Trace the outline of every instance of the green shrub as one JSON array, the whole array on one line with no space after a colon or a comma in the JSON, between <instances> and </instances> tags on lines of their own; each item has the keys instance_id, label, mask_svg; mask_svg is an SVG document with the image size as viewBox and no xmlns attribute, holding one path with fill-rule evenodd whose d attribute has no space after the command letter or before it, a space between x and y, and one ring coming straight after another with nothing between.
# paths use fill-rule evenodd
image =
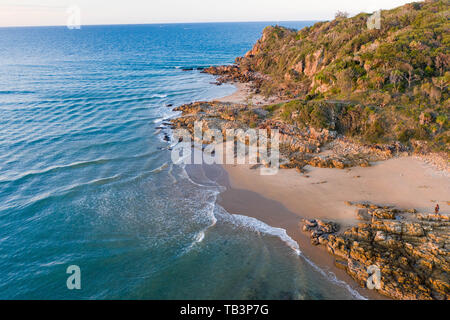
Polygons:
<instances>
[{"instance_id":1,"label":"green shrub","mask_svg":"<svg viewBox=\"0 0 450 320\"><path fill-rule=\"evenodd\" d=\"M445 115L438 115L436 119L436 123L440 125L442 127L446 127L447 123L448 119L447 121L447 116Z\"/></svg>"}]
</instances>

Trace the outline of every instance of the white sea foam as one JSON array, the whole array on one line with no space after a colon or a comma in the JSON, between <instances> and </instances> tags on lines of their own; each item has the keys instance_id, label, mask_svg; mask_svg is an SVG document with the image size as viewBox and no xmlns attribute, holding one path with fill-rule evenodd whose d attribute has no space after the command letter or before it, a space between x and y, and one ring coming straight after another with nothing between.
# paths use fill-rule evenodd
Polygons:
<instances>
[{"instance_id":1,"label":"white sea foam","mask_svg":"<svg viewBox=\"0 0 450 320\"><path fill-rule=\"evenodd\" d=\"M165 98L169 96L166 94L154 94L150 97L153 98Z\"/></svg>"},{"instance_id":2,"label":"white sea foam","mask_svg":"<svg viewBox=\"0 0 450 320\"><path fill-rule=\"evenodd\" d=\"M165 163L159 167L149 172L154 173L158 173L169 167L169 165L167 162Z\"/></svg>"},{"instance_id":3,"label":"white sea foam","mask_svg":"<svg viewBox=\"0 0 450 320\"><path fill-rule=\"evenodd\" d=\"M233 215L227 214L232 218L228 220L238 225L239 226L244 227L252 231L269 235L275 236L279 238L289 246L296 254L302 258L311 266L318 272L328 279L329 281L338 285L346 289L354 298L362 300L367 300L367 298L363 296L357 291L354 289L347 283L341 280L337 279L336 275L330 271L325 271L319 267L305 256L304 256L299 247L298 243L290 237L287 233L285 229L273 227L255 218L246 216L233 214ZM223 209L222 207L223 212L227 212Z\"/></svg>"},{"instance_id":4,"label":"white sea foam","mask_svg":"<svg viewBox=\"0 0 450 320\"><path fill-rule=\"evenodd\" d=\"M272 227L273 226L268 225L261 221L255 218L242 215L233 214L232 217L235 223L246 228L256 232L275 236L279 238L284 242L298 254L300 255L301 251L297 242L290 237L287 233L285 229Z\"/></svg>"},{"instance_id":5,"label":"white sea foam","mask_svg":"<svg viewBox=\"0 0 450 320\"><path fill-rule=\"evenodd\" d=\"M208 214L210 215L212 222L211 224L196 234L195 240L192 242L185 252L186 253L190 251L195 245L202 243L205 237L207 231L211 228L215 226L217 222L217 219L214 214L214 209L215 209L214 205L215 204L211 204L211 208L212 209L208 210ZM214 199L214 203L215 203L216 199Z\"/></svg>"},{"instance_id":6,"label":"white sea foam","mask_svg":"<svg viewBox=\"0 0 450 320\"><path fill-rule=\"evenodd\" d=\"M177 180L173 174L173 164L171 164L168 171L168 174L172 179L173 184L177 183Z\"/></svg>"},{"instance_id":7,"label":"white sea foam","mask_svg":"<svg viewBox=\"0 0 450 320\"><path fill-rule=\"evenodd\" d=\"M182 177L186 178L189 182L197 186L204 188L208 188L215 193L216 197L221 192L226 190L226 188L220 185L214 181L209 179L210 178L205 177L203 177L209 181L205 182L209 184L204 184L197 182L194 181L189 175L186 170L186 166L187 165L183 164L178 165L183 169L181 173Z\"/></svg>"},{"instance_id":8,"label":"white sea foam","mask_svg":"<svg viewBox=\"0 0 450 320\"><path fill-rule=\"evenodd\" d=\"M197 243L201 243L205 237L205 233L206 232L202 231L197 234L195 242Z\"/></svg>"}]
</instances>

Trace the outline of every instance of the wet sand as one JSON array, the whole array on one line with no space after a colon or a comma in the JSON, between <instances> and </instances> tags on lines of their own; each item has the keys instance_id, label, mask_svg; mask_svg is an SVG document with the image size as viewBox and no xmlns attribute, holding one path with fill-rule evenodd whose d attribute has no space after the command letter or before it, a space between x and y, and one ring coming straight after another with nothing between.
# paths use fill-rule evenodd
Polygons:
<instances>
[{"instance_id":1,"label":"wet sand","mask_svg":"<svg viewBox=\"0 0 450 320\"><path fill-rule=\"evenodd\" d=\"M206 176L226 187L226 191L220 194L218 203L230 213L250 216L274 227L285 229L290 237L298 243L303 255L325 271L331 271L340 280L345 282L369 299L388 299L372 291L359 287L347 273L334 265L335 258L326 252L325 248L312 246L308 234L301 231L299 224L302 218L321 218L339 222L343 229L357 223L356 208L346 205L345 200L358 202L367 201L379 204L392 205L404 208L414 208L423 212L432 212L434 207L438 202L443 213L450 214L450 180L447 172L438 171L421 160L411 157L392 159L374 164L368 168L354 168L346 170L317 168L307 167L307 177L292 170L281 170L274 176L262 176L258 169L252 169L247 165L201 166L201 170L192 165L189 171L202 170Z\"/></svg>"}]
</instances>

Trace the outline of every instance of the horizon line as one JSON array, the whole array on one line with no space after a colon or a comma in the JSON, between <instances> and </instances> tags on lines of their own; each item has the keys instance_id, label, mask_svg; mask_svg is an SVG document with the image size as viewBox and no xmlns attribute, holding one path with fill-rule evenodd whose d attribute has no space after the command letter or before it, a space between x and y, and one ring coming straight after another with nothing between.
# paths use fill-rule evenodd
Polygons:
<instances>
[{"instance_id":1,"label":"horizon line","mask_svg":"<svg viewBox=\"0 0 450 320\"><path fill-rule=\"evenodd\" d=\"M122 23L100 24L102 23L96 24L81 24L81 28L85 27L104 26L128 26L151 25L158 25L181 24L202 24L225 23L254 23L275 22L279 23L286 22L317 22L332 21L330 20L316 20L269 20L235 21L205 21L183 22L158 22L136 23ZM43 27L41 28L52 27L68 27L62 24L60 25L31 25L9 26L0 26L0 28L36 28Z\"/></svg>"}]
</instances>

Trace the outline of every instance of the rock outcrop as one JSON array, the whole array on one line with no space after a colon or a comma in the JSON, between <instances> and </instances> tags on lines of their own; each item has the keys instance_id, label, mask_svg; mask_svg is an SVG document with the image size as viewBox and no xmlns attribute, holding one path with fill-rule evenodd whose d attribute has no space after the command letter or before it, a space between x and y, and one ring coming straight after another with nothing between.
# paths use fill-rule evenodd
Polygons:
<instances>
[{"instance_id":1,"label":"rock outcrop","mask_svg":"<svg viewBox=\"0 0 450 320\"><path fill-rule=\"evenodd\" d=\"M381 273L381 288L376 290L382 294L395 299L436 299L441 300L450 299L450 216L439 214L418 213L414 210L404 210L390 207L367 204L356 204L359 208L357 212L358 218L363 221L356 226L339 233L337 223L317 220L304 220L302 230L310 233L312 244L325 246L328 252L336 257L336 266L345 270L362 286L366 286L366 282L369 276L368 270L369 266L377 266Z\"/></svg>"},{"instance_id":2,"label":"rock outcrop","mask_svg":"<svg viewBox=\"0 0 450 320\"><path fill-rule=\"evenodd\" d=\"M197 102L180 106L173 110L181 112L181 116L171 120L171 128L186 128L193 134L195 122L202 121L204 132L208 129L218 129L226 140L226 129L241 129L245 131L249 129L265 129L269 132L278 129L280 141L280 168L285 169L296 169L300 172L305 172L305 167L309 166L322 168L334 168L343 169L357 166L366 167L370 166L370 162L388 159L394 155L391 149L385 146L357 146L350 150L347 146L351 143L347 141L345 152L334 152L343 138L334 131L323 129L316 129L312 127L302 129L294 125L269 117L267 111L262 108L246 105L217 102ZM333 152L322 153L328 148Z\"/></svg>"}]
</instances>

